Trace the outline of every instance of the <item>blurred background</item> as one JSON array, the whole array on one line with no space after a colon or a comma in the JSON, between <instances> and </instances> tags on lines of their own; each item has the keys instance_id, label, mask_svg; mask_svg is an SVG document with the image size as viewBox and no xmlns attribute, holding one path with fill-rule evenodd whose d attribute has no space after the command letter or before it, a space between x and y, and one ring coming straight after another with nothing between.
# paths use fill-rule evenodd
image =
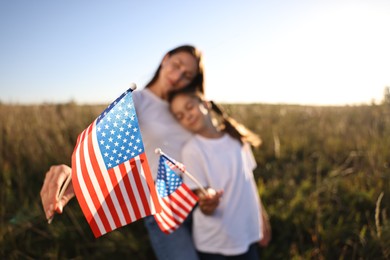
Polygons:
<instances>
[{"instance_id":1,"label":"blurred background","mask_svg":"<svg viewBox=\"0 0 390 260\"><path fill-rule=\"evenodd\" d=\"M155 259L142 220L95 239L76 201L72 201L61 216L56 216L51 225L46 222L40 202L39 192L46 172L52 164L70 164L70 157L78 134L134 81L141 89L153 74L165 52L181 44L193 44L202 50L205 60L207 96L222 104L230 114L262 137L263 145L254 152L258 165L255 175L260 195L270 216L274 236L269 246L259 250L261 259L390 259L390 148L390 33L390 1L247 1L239 3L232 1L174 1L137 3L130 1L32 1L0 1L0 259L104 259L111 257L130 259Z\"/></svg>"}]
</instances>

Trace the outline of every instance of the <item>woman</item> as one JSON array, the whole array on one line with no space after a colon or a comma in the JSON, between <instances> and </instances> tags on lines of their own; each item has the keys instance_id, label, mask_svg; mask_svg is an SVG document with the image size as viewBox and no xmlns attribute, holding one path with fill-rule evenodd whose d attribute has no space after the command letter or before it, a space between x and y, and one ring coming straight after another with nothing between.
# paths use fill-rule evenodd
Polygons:
<instances>
[{"instance_id":1,"label":"woman","mask_svg":"<svg viewBox=\"0 0 390 260\"><path fill-rule=\"evenodd\" d=\"M202 92L204 89L204 79L202 59L200 52L192 46L188 45L182 45L168 52L163 58L154 76L142 91L133 91L133 98L143 138L144 145L151 171L155 179L157 174L158 160L157 156L154 152L155 148L159 147L175 158L180 159L180 153L182 145L190 138L191 134L185 130L179 125L170 112L167 100L168 95L171 91L186 88L195 88ZM189 229L184 225L173 233L169 235L164 234L158 227L153 217L146 217L145 222L153 248L158 259L198 259L194 248ZM60 188L71 173L71 168L66 165L56 165L51 167L47 173L40 193L43 206L47 219L49 219L56 213L62 213L63 207L75 196L72 184L68 187L60 201L57 200Z\"/></svg>"}]
</instances>

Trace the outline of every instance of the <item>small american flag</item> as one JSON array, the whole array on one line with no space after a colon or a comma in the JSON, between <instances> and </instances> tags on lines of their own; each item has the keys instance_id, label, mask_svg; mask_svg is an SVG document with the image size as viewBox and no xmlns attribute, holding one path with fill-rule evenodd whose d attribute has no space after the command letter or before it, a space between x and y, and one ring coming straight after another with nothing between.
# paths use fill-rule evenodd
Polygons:
<instances>
[{"instance_id":1,"label":"small american flag","mask_svg":"<svg viewBox=\"0 0 390 260\"><path fill-rule=\"evenodd\" d=\"M72 157L72 180L76 196L83 212L96 238L106 233L128 224L146 216L154 214L161 211L161 209L144 149L135 109L133 104L131 88L116 100L79 135Z\"/></svg>"},{"instance_id":2,"label":"small american flag","mask_svg":"<svg viewBox=\"0 0 390 260\"><path fill-rule=\"evenodd\" d=\"M167 234L171 233L176 230L187 217L197 202L198 200L197 196L184 184L179 174L184 171L184 166L163 154L161 154L160 157L157 177L156 182L157 192L159 196L160 203L162 207L162 211L158 214L154 215L156 221L163 232Z\"/></svg>"}]
</instances>

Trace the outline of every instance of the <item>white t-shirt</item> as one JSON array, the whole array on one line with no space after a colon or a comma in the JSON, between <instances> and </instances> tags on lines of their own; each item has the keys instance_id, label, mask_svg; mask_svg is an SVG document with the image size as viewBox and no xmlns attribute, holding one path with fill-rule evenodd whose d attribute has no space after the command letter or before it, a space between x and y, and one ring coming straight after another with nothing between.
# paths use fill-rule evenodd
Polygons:
<instances>
[{"instance_id":1,"label":"white t-shirt","mask_svg":"<svg viewBox=\"0 0 390 260\"><path fill-rule=\"evenodd\" d=\"M135 107L138 119L144 146L152 175L154 179L156 179L159 159L159 155L155 153L155 148L161 148L162 151L176 160L181 161L181 149L185 142L189 140L192 134L183 128L172 115L169 110L169 103L158 97L152 92L148 88L132 92Z\"/></svg>"},{"instance_id":2,"label":"white t-shirt","mask_svg":"<svg viewBox=\"0 0 390 260\"><path fill-rule=\"evenodd\" d=\"M225 255L234 255L241 254L247 251L249 246L262 238L260 216L259 198L253 174L253 169L257 166L250 146L246 144L242 146L238 141L226 134L222 137L217 139L209 139L196 135L189 141L185 144L182 153L182 161L188 171L205 187L210 187L216 190L223 190L224 192L219 205L213 215L209 216L203 214L198 207L194 212L193 219L193 236L196 249L202 252L211 253L217 253ZM184 175L183 178L185 183L192 189L198 189L197 185L189 178Z\"/></svg>"}]
</instances>

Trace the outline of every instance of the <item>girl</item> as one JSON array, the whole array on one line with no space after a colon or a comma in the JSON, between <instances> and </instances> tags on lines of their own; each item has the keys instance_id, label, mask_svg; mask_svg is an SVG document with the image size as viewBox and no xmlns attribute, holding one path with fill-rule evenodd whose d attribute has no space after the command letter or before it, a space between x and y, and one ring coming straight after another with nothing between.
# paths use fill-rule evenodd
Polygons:
<instances>
[{"instance_id":1,"label":"girl","mask_svg":"<svg viewBox=\"0 0 390 260\"><path fill-rule=\"evenodd\" d=\"M205 196L198 191L196 185L184 175L184 182L200 196L199 205L195 210L193 216L193 237L195 245L201 259L227 259L231 257L239 257L239 259L258 259L257 252L257 244L267 245L270 238L270 228L266 212L261 205L252 171L256 165L249 143L257 146L261 143L260 138L225 114L219 107L212 102L205 102L201 92L192 90L183 90L170 93L169 99L171 112L183 127L196 135L184 145L182 152L182 161L188 171L206 188L211 187L219 191ZM217 127L213 122L211 111L215 112L222 121L223 128Z\"/></svg>"},{"instance_id":2,"label":"girl","mask_svg":"<svg viewBox=\"0 0 390 260\"><path fill-rule=\"evenodd\" d=\"M154 179L157 174L158 158L154 151L155 147L160 147L177 158L181 159L180 154L182 145L190 138L191 134L183 129L177 122L169 111L169 105L167 101L167 96L171 91L186 88L192 89L195 88L203 93L203 69L201 53L194 46L184 45L176 48L168 52L163 58L158 68L150 82L140 91L133 91L133 98L148 160ZM189 260L197 258L189 230L184 226L173 233L169 235L164 234L158 227L152 216L145 218L145 223L155 253L158 259L184 259ZM56 165L51 167L47 173L40 193L43 206L47 220L56 212L61 214L64 206L75 196L72 185L69 186L61 200L57 200L60 188L71 173L71 168L66 165Z\"/></svg>"}]
</instances>

